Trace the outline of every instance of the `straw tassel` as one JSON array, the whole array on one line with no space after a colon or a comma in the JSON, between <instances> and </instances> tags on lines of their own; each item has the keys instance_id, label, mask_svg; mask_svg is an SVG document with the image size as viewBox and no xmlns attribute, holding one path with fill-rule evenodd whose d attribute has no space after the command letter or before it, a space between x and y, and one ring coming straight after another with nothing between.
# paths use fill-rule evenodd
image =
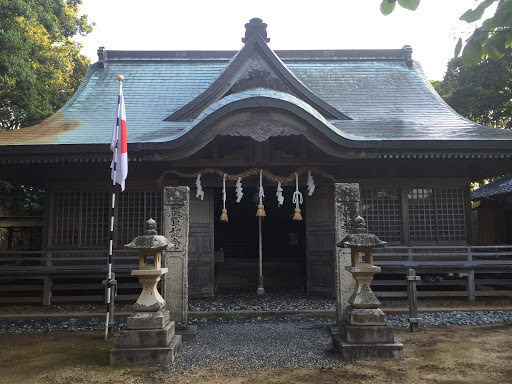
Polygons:
<instances>
[{"instance_id":1,"label":"straw tassel","mask_svg":"<svg viewBox=\"0 0 512 384\"><path fill-rule=\"evenodd\" d=\"M303 197L300 191L299 192L298 181L298 175L299 174L295 173L296 177L296 190L293 195L293 201L296 205L295 212L293 216L292 220L298 221L302 221L301 210L298 205L303 203Z\"/></svg>"},{"instance_id":2,"label":"straw tassel","mask_svg":"<svg viewBox=\"0 0 512 384\"><path fill-rule=\"evenodd\" d=\"M223 182L223 188L222 192L223 206L222 213L220 217L220 221L223 222L228 222L228 219L226 205L226 189L225 185L226 181L226 173L224 173Z\"/></svg>"},{"instance_id":3,"label":"straw tassel","mask_svg":"<svg viewBox=\"0 0 512 384\"><path fill-rule=\"evenodd\" d=\"M265 198L262 182L262 171L260 168L260 178L259 197L259 203L256 215L256 217L265 217L266 215L264 208L263 201L264 196Z\"/></svg>"}]
</instances>

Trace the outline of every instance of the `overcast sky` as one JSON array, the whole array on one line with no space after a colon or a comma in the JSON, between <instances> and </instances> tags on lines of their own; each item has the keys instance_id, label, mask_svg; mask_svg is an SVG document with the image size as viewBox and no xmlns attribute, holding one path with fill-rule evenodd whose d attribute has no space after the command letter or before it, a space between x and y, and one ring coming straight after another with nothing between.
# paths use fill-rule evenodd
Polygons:
<instances>
[{"instance_id":1,"label":"overcast sky","mask_svg":"<svg viewBox=\"0 0 512 384\"><path fill-rule=\"evenodd\" d=\"M90 21L97 23L91 35L79 40L84 44L83 53L90 57L92 62L97 61L97 47L102 46L112 50L239 50L242 45L241 39L245 30L244 26L251 18L258 17L268 24L267 33L271 40L269 46L274 49L395 49L407 44L413 46L413 59L420 61L429 80L441 80L445 72L447 63L452 56L458 36L467 37L472 26L458 20L465 11L476 6L475 0L423 0L415 13L398 7L391 15L383 16L379 9L381 0L316 0L312 1L264 0L255 1L229 0L208 1L204 0L175 1L165 0L83 0L81 12L88 15Z\"/></svg>"}]
</instances>

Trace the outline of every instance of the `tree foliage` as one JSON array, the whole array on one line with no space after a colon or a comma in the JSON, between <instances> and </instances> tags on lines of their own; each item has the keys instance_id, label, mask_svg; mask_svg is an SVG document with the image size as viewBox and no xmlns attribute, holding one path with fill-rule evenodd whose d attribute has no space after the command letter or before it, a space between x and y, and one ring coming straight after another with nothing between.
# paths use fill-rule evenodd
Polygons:
<instances>
[{"instance_id":1,"label":"tree foliage","mask_svg":"<svg viewBox=\"0 0 512 384\"><path fill-rule=\"evenodd\" d=\"M482 60L492 59L493 60L499 60L504 56L507 49L512 47L512 0L476 0L477 6L473 9L468 9L460 18L460 20L470 23L476 22L482 19L485 11L492 5L496 5L496 9L494 15L483 21L481 26L476 28L468 39L464 43L460 37L455 48L455 58L462 52L462 60L466 65L473 66L477 64ZM385 15L392 13L395 8L396 3L407 9L414 10L419 6L421 0L383 0L381 4L381 12Z\"/></svg>"},{"instance_id":2,"label":"tree foliage","mask_svg":"<svg viewBox=\"0 0 512 384\"><path fill-rule=\"evenodd\" d=\"M394 11L397 2L402 7L409 10L413 10L413 11L417 9L420 3L420 0L383 0L380 7L381 11L384 15L388 15Z\"/></svg>"},{"instance_id":3,"label":"tree foliage","mask_svg":"<svg viewBox=\"0 0 512 384\"><path fill-rule=\"evenodd\" d=\"M502 59L497 61L487 59L472 67L466 65L460 57L451 59L447 67L447 71L442 82L432 82L436 90L450 106L463 116L478 123L495 127L512 129L512 50L508 49Z\"/></svg>"},{"instance_id":4,"label":"tree foliage","mask_svg":"<svg viewBox=\"0 0 512 384\"><path fill-rule=\"evenodd\" d=\"M78 16L79 8L83 0L0 0L0 130L13 129L37 124L56 111L68 100L79 85L90 63L87 57L80 54L82 45L71 39L78 34L85 35L92 31L92 25L88 23L87 16Z\"/></svg>"},{"instance_id":5,"label":"tree foliage","mask_svg":"<svg viewBox=\"0 0 512 384\"><path fill-rule=\"evenodd\" d=\"M39 216L43 214L44 198L44 190L39 187L26 186L21 184L15 184L0 180L0 207L1 211L0 215L33 216Z\"/></svg>"}]
</instances>

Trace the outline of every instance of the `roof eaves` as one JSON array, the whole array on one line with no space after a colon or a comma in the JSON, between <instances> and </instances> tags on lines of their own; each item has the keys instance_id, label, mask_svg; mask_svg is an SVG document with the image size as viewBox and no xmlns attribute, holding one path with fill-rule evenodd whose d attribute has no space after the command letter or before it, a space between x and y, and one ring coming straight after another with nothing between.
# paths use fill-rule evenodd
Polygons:
<instances>
[{"instance_id":1,"label":"roof eaves","mask_svg":"<svg viewBox=\"0 0 512 384\"><path fill-rule=\"evenodd\" d=\"M495 197L501 195L507 194L512 192L512 174L508 174L501 177L477 189L472 192L472 200L479 200L485 198Z\"/></svg>"}]
</instances>

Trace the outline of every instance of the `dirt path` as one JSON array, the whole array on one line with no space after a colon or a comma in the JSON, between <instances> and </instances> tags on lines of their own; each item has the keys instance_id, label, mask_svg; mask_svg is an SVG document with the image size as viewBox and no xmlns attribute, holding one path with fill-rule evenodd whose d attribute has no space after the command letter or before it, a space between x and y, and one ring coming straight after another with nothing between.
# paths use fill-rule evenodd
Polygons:
<instances>
[{"instance_id":1,"label":"dirt path","mask_svg":"<svg viewBox=\"0 0 512 384\"><path fill-rule=\"evenodd\" d=\"M0 334L0 383L53 383L57 384L72 383L223 383L255 384L266 383L441 383L488 383L497 384L512 383L512 323L474 327L468 326L442 326L423 328L418 333L410 334L406 328L396 328L396 336L405 346L405 361L357 362L342 367L330 369L267 370L251 373L219 369L192 371L172 376L162 367L112 368L108 365L110 349L117 342L113 339L107 343L103 341L101 332L58 332L43 334L36 333L15 335Z\"/></svg>"}]
</instances>

